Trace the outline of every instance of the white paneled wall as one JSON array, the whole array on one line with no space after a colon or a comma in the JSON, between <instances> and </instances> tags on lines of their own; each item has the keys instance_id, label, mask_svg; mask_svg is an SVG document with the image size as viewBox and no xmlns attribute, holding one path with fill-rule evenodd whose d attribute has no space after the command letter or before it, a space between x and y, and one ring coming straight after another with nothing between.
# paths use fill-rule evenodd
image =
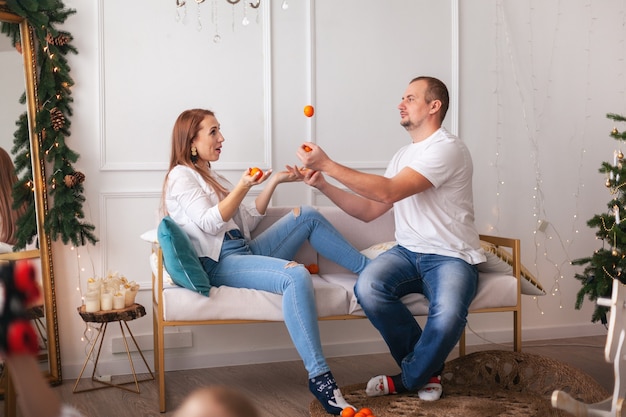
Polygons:
<instances>
[{"instance_id":1,"label":"white paneled wall","mask_svg":"<svg viewBox=\"0 0 626 417\"><path fill-rule=\"evenodd\" d=\"M481 233L491 233L494 223L502 234L523 239L525 264L538 267L539 278L550 291L555 270L535 248L533 184L538 168L549 189L542 190L548 219L566 240L571 235L571 223L558 224L574 211L584 220L605 207L588 202L605 200L605 190L596 185L598 160L609 147L604 112L620 112L624 101L623 2L613 0L591 6L581 1L539 6L537 1L510 2L479 0L471 2L411 0L376 1L288 0L289 8L283 11L280 0L263 1L259 13L249 10L250 26L240 26L240 6L234 10L222 0L206 0L199 11L203 30L197 31L197 3L188 1L185 22L177 22L175 1L66 0L66 5L78 11L66 24L80 53L71 59L75 103L70 144L82 155L76 167L86 173L87 213L101 241L94 247L71 249L59 244L54 245L64 378L76 377L85 357L84 324L75 311L80 302L79 285L92 275L116 270L143 285L138 300L150 311L148 244L138 238L143 231L155 227L163 177L168 163L171 129L178 114L186 108L203 107L215 110L226 139L222 159L213 166L235 182L247 166L279 169L298 162L294 151L305 140L317 141L333 158L349 166L381 174L390 156L409 139L399 124L397 106L409 80L418 75L436 75L448 84L453 98L446 125L467 141L474 156L477 224ZM173 349L167 353L168 370L298 358L283 325L279 324L193 328L192 347ZM560 297L548 296L539 301L526 298L523 324L525 339L602 333L603 329L589 324L590 308L573 311L573 297L579 288L571 268L563 267ZM376 331L364 320L357 323L321 323L322 339L328 356L387 351ZM277 189L274 205L328 204L325 198L301 184L286 184ZM470 325L482 336L497 341L512 340L508 320L487 316L471 318ZM110 343L101 354L106 373L126 373L125 357L112 353ZM560 259L587 254L595 245L583 231L567 254L554 253ZM559 212L562 191L586 182L585 203L580 196ZM571 135L576 125L600 144L581 162L574 157L591 144ZM150 314L129 324L137 335L152 334ZM212 4L216 5L221 43L213 43ZM581 50L577 65L564 60L571 49ZM308 120L301 110L308 104L315 105L316 115ZM510 180L515 187L504 187L498 179ZM551 181L556 174L564 177L558 184ZM611 106L598 104L606 98ZM469 342L482 343L470 335Z\"/></svg>"}]
</instances>

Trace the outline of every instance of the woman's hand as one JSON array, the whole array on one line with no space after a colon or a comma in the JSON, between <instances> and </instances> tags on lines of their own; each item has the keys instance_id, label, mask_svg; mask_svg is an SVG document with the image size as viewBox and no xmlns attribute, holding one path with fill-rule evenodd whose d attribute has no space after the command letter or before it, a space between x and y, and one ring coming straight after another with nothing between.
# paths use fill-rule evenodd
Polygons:
<instances>
[{"instance_id":1,"label":"woman's hand","mask_svg":"<svg viewBox=\"0 0 626 417\"><path fill-rule=\"evenodd\" d=\"M248 170L244 172L240 180L240 184L246 188L250 188L254 186L262 183L270 177L272 173L272 169L268 169L268 170L264 172L258 169L249 168Z\"/></svg>"},{"instance_id":2,"label":"woman's hand","mask_svg":"<svg viewBox=\"0 0 626 417\"><path fill-rule=\"evenodd\" d=\"M302 168L296 166L292 166L286 165L284 171L277 172L274 177L277 184L282 183L303 181L304 176L301 172Z\"/></svg>"}]
</instances>

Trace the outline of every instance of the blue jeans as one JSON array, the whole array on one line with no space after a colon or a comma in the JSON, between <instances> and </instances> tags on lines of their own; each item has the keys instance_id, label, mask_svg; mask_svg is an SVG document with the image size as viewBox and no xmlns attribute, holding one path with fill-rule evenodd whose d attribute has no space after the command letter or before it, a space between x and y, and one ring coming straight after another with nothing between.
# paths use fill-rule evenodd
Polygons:
<instances>
[{"instance_id":1,"label":"blue jeans","mask_svg":"<svg viewBox=\"0 0 626 417\"><path fill-rule=\"evenodd\" d=\"M478 278L477 268L460 259L438 255L415 253L401 246L396 246L374 259L360 275L355 286L355 293L359 302L370 321L378 329L388 346L393 357L402 370L402 382L408 390L418 389L425 385L431 376L442 371L446 358L459 340L466 323L469 305L475 296ZM429 301L429 311L426 325L422 329L406 306L401 302L401 297L413 293L422 293Z\"/></svg>"},{"instance_id":2,"label":"blue jeans","mask_svg":"<svg viewBox=\"0 0 626 417\"><path fill-rule=\"evenodd\" d=\"M208 274L212 285L256 289L283 295L283 313L287 329L311 379L330 370L323 355L317 318L317 313L312 282L308 270L302 265L291 261L302 244L307 240L324 257L356 273L360 273L370 261L351 245L317 210L305 206L294 210L280 219L255 239L248 241L244 239L224 240L218 263L206 257L200 258L204 268Z\"/></svg>"}]
</instances>

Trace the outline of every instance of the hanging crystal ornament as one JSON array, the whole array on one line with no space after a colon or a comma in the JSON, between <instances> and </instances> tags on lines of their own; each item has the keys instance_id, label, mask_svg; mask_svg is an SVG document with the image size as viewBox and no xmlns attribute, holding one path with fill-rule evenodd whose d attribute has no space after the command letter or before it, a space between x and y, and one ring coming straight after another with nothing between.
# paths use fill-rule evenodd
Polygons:
<instances>
[{"instance_id":1,"label":"hanging crystal ornament","mask_svg":"<svg viewBox=\"0 0 626 417\"><path fill-rule=\"evenodd\" d=\"M185 19L187 10L186 7L186 1L184 0L176 0L176 21L179 22L183 21Z\"/></svg>"},{"instance_id":2,"label":"hanging crystal ornament","mask_svg":"<svg viewBox=\"0 0 626 417\"><path fill-rule=\"evenodd\" d=\"M287 10L289 7L288 1L287 0L283 0L282 4L281 6L283 10Z\"/></svg>"},{"instance_id":3,"label":"hanging crystal ornament","mask_svg":"<svg viewBox=\"0 0 626 417\"><path fill-rule=\"evenodd\" d=\"M219 34L218 20L217 5L217 0L213 0L212 3L212 21L215 27L215 33L213 37L213 42L218 44L221 40L221 36Z\"/></svg>"},{"instance_id":4,"label":"hanging crystal ornament","mask_svg":"<svg viewBox=\"0 0 626 417\"><path fill-rule=\"evenodd\" d=\"M206 0L195 0L197 4L197 30L200 31L202 30L202 24L201 15L200 4L204 2Z\"/></svg>"},{"instance_id":5,"label":"hanging crystal ornament","mask_svg":"<svg viewBox=\"0 0 626 417\"><path fill-rule=\"evenodd\" d=\"M245 1L244 0L243 10L243 14L242 25L244 26L248 26L250 22L247 16L247 6Z\"/></svg>"}]
</instances>

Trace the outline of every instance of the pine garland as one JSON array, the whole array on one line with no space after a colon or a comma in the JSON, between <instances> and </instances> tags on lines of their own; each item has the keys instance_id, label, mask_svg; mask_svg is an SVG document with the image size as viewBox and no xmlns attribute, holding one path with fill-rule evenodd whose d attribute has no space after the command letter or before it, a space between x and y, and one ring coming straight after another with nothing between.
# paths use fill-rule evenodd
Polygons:
<instances>
[{"instance_id":1,"label":"pine garland","mask_svg":"<svg viewBox=\"0 0 626 417\"><path fill-rule=\"evenodd\" d=\"M66 244L71 242L76 246L97 242L93 225L84 220L83 204L85 200L83 187L84 175L75 171L73 165L80 156L70 149L66 142L70 135L72 108L71 88L73 84L66 55L78 52L71 43L73 39L70 33L57 30L56 26L61 24L76 11L65 7L61 0L6 0L7 7L14 13L26 19L33 28L36 44L36 56L39 73L37 94L40 106L36 115L37 132L40 136L42 155L53 171L46 179L48 192L52 201L48 208L44 228L52 240L60 239ZM12 149L19 180L13 191L15 208L25 204L30 207L18 222L17 249L23 248L34 239L37 233L32 186L32 169L30 161L29 132L26 113L17 120L18 128L14 135L14 145ZM19 41L19 28L17 24L2 23L1 31L11 37L14 45ZM77 179L67 182L66 177ZM25 95L20 101L25 102Z\"/></svg>"},{"instance_id":2,"label":"pine garland","mask_svg":"<svg viewBox=\"0 0 626 417\"><path fill-rule=\"evenodd\" d=\"M591 256L572 261L572 265L586 265L583 273L575 273L575 278L582 282L582 287L577 294L575 308L580 309L586 295L590 301L595 301L599 298L610 298L614 278L626 285L626 220L626 185L626 161L625 156L620 149L615 155L613 163L603 162L599 172L606 175L606 186L614 197L607 205L609 210L605 213L597 214L586 223L590 228L597 228L596 236L606 246L598 250ZM592 322L600 321L606 325L608 308L596 305L595 309L592 315ZM610 133L611 137L623 143L626 139L626 131L620 132L616 127ZM606 117L616 122L626 122L626 116L610 113Z\"/></svg>"}]
</instances>

